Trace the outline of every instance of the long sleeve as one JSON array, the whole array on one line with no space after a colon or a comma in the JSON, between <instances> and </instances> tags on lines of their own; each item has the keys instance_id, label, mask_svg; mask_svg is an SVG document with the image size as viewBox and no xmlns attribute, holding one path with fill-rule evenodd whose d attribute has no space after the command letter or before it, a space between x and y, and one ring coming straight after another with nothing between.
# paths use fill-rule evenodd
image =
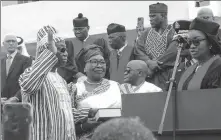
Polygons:
<instances>
[{"instance_id":1,"label":"long sleeve","mask_svg":"<svg viewBox=\"0 0 221 140\"><path fill-rule=\"evenodd\" d=\"M138 38L135 43L134 53L136 61L137 60L142 60L146 62L149 60L150 60L150 59L147 53L146 52L145 48L146 40L148 33L150 29L149 28L144 31L142 33Z\"/></svg>"},{"instance_id":2,"label":"long sleeve","mask_svg":"<svg viewBox=\"0 0 221 140\"><path fill-rule=\"evenodd\" d=\"M20 86L22 91L26 93L27 94L33 94L37 92L41 87L49 71L54 67L58 60L56 56L52 52L48 50L44 50L38 57L32 65L32 66L26 69L24 73L20 76L19 81Z\"/></svg>"},{"instance_id":3,"label":"long sleeve","mask_svg":"<svg viewBox=\"0 0 221 140\"><path fill-rule=\"evenodd\" d=\"M85 120L88 116L90 108L84 108L78 109L77 106L76 93L77 95L77 89L74 83L72 82L68 84L68 88L71 98L72 106L72 110L74 118L75 124L79 123Z\"/></svg>"}]
</instances>

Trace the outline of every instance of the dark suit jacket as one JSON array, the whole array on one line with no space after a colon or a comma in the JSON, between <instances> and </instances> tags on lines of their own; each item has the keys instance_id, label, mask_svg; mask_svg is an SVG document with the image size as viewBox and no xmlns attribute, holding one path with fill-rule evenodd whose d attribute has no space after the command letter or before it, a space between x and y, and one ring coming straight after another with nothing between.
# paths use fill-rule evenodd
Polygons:
<instances>
[{"instance_id":1,"label":"dark suit jacket","mask_svg":"<svg viewBox=\"0 0 221 140\"><path fill-rule=\"evenodd\" d=\"M20 76L24 71L27 67L31 66L32 60L28 57L21 55L17 53L14 58L9 70L8 76L6 76L6 61L7 57L6 56L2 59L1 60L1 88L2 86L1 93L2 97L4 97L8 98L12 97L20 90L20 86L19 85L18 80Z\"/></svg>"}]
</instances>

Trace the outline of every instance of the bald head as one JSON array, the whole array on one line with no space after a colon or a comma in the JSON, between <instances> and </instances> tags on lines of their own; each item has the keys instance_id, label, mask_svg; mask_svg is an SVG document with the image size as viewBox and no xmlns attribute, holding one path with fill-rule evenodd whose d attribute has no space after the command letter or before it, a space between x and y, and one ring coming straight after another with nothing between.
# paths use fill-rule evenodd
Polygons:
<instances>
[{"instance_id":1,"label":"bald head","mask_svg":"<svg viewBox=\"0 0 221 140\"><path fill-rule=\"evenodd\" d=\"M10 53L10 54L16 51L17 49L18 44L17 39L18 38L14 35L8 34L10 35L7 35L5 36L3 44L6 49L7 49L8 53Z\"/></svg>"},{"instance_id":2,"label":"bald head","mask_svg":"<svg viewBox=\"0 0 221 140\"><path fill-rule=\"evenodd\" d=\"M127 65L127 67L130 67L132 69L137 69L142 71L146 73L144 74L147 74L147 69L148 69L147 65L144 61L140 60L134 60L130 61Z\"/></svg>"},{"instance_id":3,"label":"bald head","mask_svg":"<svg viewBox=\"0 0 221 140\"><path fill-rule=\"evenodd\" d=\"M213 11L211 9L207 8L203 8L199 10L197 14L197 17L207 20L213 21L214 19Z\"/></svg>"},{"instance_id":4,"label":"bald head","mask_svg":"<svg viewBox=\"0 0 221 140\"><path fill-rule=\"evenodd\" d=\"M148 69L147 65L144 61L140 60L134 60L130 61L127 65L127 67L124 74L124 83L129 83L129 84L137 86L138 85L145 81L145 77L146 78L148 73Z\"/></svg>"}]
</instances>

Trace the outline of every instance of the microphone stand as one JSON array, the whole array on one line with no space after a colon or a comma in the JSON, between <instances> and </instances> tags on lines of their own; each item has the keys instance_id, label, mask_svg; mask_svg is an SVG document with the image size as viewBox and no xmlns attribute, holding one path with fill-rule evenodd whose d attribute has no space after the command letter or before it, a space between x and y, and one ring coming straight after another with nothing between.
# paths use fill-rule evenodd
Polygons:
<instances>
[{"instance_id":1,"label":"microphone stand","mask_svg":"<svg viewBox=\"0 0 221 140\"><path fill-rule=\"evenodd\" d=\"M181 41L178 41L179 45L178 43L177 54L174 66L172 76L169 81L170 83L168 93L166 99L165 105L164 107L163 114L162 116L160 126L159 124L158 134L162 135L162 133L164 125L165 119L165 115L166 115L169 102L173 87L175 87L175 91L173 101L173 140L177 139L176 138L177 119L176 106L176 101L177 87L175 82L175 78L177 70L178 64L179 66L179 61L181 52L183 45L184 44L179 42Z\"/></svg>"}]
</instances>

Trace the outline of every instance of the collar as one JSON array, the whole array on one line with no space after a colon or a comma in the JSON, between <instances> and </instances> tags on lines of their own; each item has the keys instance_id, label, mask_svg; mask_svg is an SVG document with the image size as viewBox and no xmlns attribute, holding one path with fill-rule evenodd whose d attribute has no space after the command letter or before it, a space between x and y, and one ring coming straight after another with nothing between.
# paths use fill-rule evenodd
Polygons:
<instances>
[{"instance_id":1,"label":"collar","mask_svg":"<svg viewBox=\"0 0 221 140\"><path fill-rule=\"evenodd\" d=\"M125 43L125 45L117 51L118 53L123 51L123 49L129 44Z\"/></svg>"},{"instance_id":2,"label":"collar","mask_svg":"<svg viewBox=\"0 0 221 140\"><path fill-rule=\"evenodd\" d=\"M13 60L16 54L17 54L17 50L14 50L16 51L11 54L10 55L12 58ZM7 58L9 55L9 54L7 54Z\"/></svg>"},{"instance_id":3,"label":"collar","mask_svg":"<svg viewBox=\"0 0 221 140\"><path fill-rule=\"evenodd\" d=\"M89 37L89 35L88 35L83 42L87 42L86 41Z\"/></svg>"}]
</instances>

